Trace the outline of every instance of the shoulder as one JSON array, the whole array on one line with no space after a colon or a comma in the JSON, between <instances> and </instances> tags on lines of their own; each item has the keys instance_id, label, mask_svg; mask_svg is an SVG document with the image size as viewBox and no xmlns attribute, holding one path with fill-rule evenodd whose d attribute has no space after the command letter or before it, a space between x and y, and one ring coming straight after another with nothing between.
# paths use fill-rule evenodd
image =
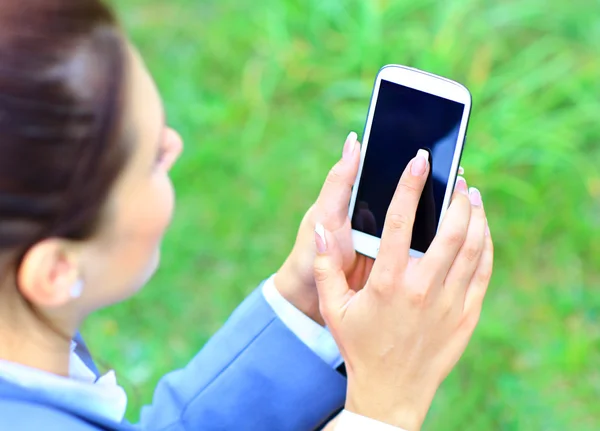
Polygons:
<instances>
[{"instance_id":1,"label":"shoulder","mask_svg":"<svg viewBox=\"0 0 600 431\"><path fill-rule=\"evenodd\" d=\"M56 409L43 405L30 403L25 401L11 400L4 400L0 399L0 430L9 430L37 431L41 430L50 431L96 431L99 429L77 417Z\"/></svg>"}]
</instances>

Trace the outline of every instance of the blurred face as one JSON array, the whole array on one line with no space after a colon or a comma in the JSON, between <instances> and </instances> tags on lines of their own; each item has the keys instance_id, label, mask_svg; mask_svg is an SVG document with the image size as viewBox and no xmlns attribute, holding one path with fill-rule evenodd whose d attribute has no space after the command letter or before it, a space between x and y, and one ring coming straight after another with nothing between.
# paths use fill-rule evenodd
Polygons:
<instances>
[{"instance_id":1,"label":"blurred face","mask_svg":"<svg viewBox=\"0 0 600 431\"><path fill-rule=\"evenodd\" d=\"M182 151L182 142L178 134L166 126L162 103L154 83L136 50L129 46L129 63L126 90L125 120L134 137L132 154L107 203L105 222L95 238L83 247L79 259L81 278L85 283L82 296L79 301L85 312L126 299L145 284L156 269L159 261L159 249L162 237L170 222L174 206L174 191L168 174L170 169Z\"/></svg>"},{"instance_id":2,"label":"blurred face","mask_svg":"<svg viewBox=\"0 0 600 431\"><path fill-rule=\"evenodd\" d=\"M170 169L182 151L182 143L179 136L165 125L163 106L154 83L135 49L128 45L123 119L125 139L131 150L125 166L116 181L104 205L101 225L91 239L83 241L73 241L62 238L47 238L36 244L27 251L16 273L19 294L12 295L13 290L4 285L0 309L0 318L9 323L10 331L2 333L3 325L0 325L0 338L14 337L19 331L28 335L16 337L22 347L23 340L33 340L31 349L20 348L21 353L5 350L0 342L0 357L67 374L64 364L51 367L46 357L48 353L41 345L53 339L64 347L61 351L68 359L69 344L53 330L58 329L61 334L74 334L82 321L92 311L128 298L146 283L156 269L159 261L159 246L171 219L174 205L174 191L168 175ZM32 313L31 304L37 312ZM46 318L38 319L40 313Z\"/></svg>"}]
</instances>

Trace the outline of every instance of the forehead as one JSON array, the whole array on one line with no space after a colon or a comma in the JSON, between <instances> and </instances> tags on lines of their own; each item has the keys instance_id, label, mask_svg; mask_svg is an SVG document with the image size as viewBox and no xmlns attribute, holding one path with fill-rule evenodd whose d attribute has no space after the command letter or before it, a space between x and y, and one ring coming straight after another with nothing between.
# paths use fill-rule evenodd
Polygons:
<instances>
[{"instance_id":1,"label":"forehead","mask_svg":"<svg viewBox=\"0 0 600 431\"><path fill-rule=\"evenodd\" d=\"M153 153L156 149L155 145L163 127L163 106L156 86L144 62L135 47L127 42L127 50L128 62L125 95L125 120L129 129L134 132L136 146L149 147Z\"/></svg>"}]
</instances>

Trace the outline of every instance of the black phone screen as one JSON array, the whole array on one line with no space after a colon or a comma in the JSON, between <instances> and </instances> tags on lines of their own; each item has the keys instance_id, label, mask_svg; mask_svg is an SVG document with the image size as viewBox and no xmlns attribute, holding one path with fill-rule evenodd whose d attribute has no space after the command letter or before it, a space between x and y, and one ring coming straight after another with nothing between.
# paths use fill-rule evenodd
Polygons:
<instances>
[{"instance_id":1,"label":"black phone screen","mask_svg":"<svg viewBox=\"0 0 600 431\"><path fill-rule=\"evenodd\" d=\"M464 109L464 105L460 103L384 80L381 80L374 113L352 220L353 229L381 238L384 222L388 208L402 173L420 148L429 151L431 168L427 182L418 206L413 233L411 248L421 252L426 252L434 238L441 213L445 193L449 178Z\"/></svg>"}]
</instances>

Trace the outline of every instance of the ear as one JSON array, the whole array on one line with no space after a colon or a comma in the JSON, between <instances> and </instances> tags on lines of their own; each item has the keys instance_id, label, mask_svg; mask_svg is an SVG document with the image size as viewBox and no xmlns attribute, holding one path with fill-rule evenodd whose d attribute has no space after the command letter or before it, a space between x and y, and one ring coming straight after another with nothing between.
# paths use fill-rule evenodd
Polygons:
<instances>
[{"instance_id":1,"label":"ear","mask_svg":"<svg viewBox=\"0 0 600 431\"><path fill-rule=\"evenodd\" d=\"M71 243L64 240L52 238L37 243L27 251L18 270L17 277L18 287L25 298L33 304L41 308L56 308L64 305L72 300L71 289L80 278L79 265L79 255Z\"/></svg>"}]
</instances>

